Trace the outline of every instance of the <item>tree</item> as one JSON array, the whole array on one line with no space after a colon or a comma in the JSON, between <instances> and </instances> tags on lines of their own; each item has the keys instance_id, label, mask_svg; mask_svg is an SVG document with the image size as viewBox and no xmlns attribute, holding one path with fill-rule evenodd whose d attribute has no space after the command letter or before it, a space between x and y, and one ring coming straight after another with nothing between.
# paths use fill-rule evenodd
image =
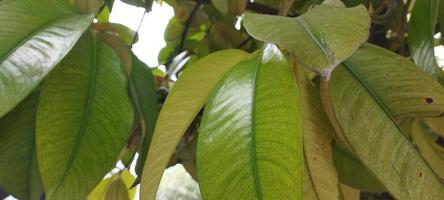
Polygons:
<instances>
[{"instance_id":1,"label":"tree","mask_svg":"<svg viewBox=\"0 0 444 200\"><path fill-rule=\"evenodd\" d=\"M132 53L131 47L137 40L137 31L107 20L113 4L113 0L1 0L0 5L0 136L0 197L10 194L20 199L131 199L134 195L133 186L140 184L140 199L154 199L164 169L180 162L199 184L203 199L442 199L444 195L444 86L444 74L435 59L434 47L442 44L442 36L434 38L443 28L443 5L437 0L257 0L253 2L245 0L164 0L175 10L175 16L170 20L165 33L166 47L159 53L159 62L167 67L166 72L147 66ZM127 165L137 161L136 178L125 170L103 179L118 160ZM151 10L153 0L124 0L125 3Z\"/></svg>"}]
</instances>

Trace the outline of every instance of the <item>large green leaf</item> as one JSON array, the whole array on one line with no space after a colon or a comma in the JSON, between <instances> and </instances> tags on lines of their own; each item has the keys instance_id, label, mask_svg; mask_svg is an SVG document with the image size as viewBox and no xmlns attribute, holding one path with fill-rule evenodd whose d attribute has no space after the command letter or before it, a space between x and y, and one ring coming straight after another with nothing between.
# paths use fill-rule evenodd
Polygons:
<instances>
[{"instance_id":1,"label":"large green leaf","mask_svg":"<svg viewBox=\"0 0 444 200\"><path fill-rule=\"evenodd\" d=\"M64 56L65 56L92 21L93 16L76 14L72 8L64 1L52 0L43 0L39 1L31 0L2 0L0 4L0 70L0 118L14 107L29 94Z\"/></svg>"},{"instance_id":2,"label":"large green leaf","mask_svg":"<svg viewBox=\"0 0 444 200\"><path fill-rule=\"evenodd\" d=\"M352 8L343 8L326 5L319 5L299 17L293 18L278 16L265 15L246 13L244 16L244 25L250 35L259 40L271 42L292 52L300 63L305 66L328 77L334 68L353 53L368 37L370 24L370 19L364 6L360 6Z\"/></svg>"},{"instance_id":3,"label":"large green leaf","mask_svg":"<svg viewBox=\"0 0 444 200\"><path fill-rule=\"evenodd\" d=\"M412 57L416 64L417 64L426 72L433 75L437 74L438 67L434 52L434 42L435 26L437 21L439 4L439 0L416 0L411 12L411 16L408 25L408 36L409 46Z\"/></svg>"},{"instance_id":4,"label":"large green leaf","mask_svg":"<svg viewBox=\"0 0 444 200\"><path fill-rule=\"evenodd\" d=\"M429 112L421 112L421 108L425 109L434 102L424 101L424 97L439 95L426 88L434 88L437 83L428 81L418 68L410 64L408 60L380 48L368 45L361 48L348 60L334 71L330 80L322 82L322 97L330 118L335 125L337 132L343 136L344 141L393 196L397 199L441 199L444 195L444 188L437 177L406 137L402 133L395 121L395 117L407 115L411 112L418 114ZM419 87L425 82L431 84L424 87Z\"/></svg>"},{"instance_id":5,"label":"large green leaf","mask_svg":"<svg viewBox=\"0 0 444 200\"><path fill-rule=\"evenodd\" d=\"M312 188L311 192L304 192L304 199L329 200L339 199L338 176L335 167L333 157L333 139L332 137L333 129L322 107L319 89L306 77L302 68L300 65L295 64L295 69L297 77L299 93L299 97L301 105L302 115L304 157L306 166L305 171L305 179L304 188Z\"/></svg>"},{"instance_id":6,"label":"large green leaf","mask_svg":"<svg viewBox=\"0 0 444 200\"><path fill-rule=\"evenodd\" d=\"M156 194L157 189L164 170L167 166L169 159L173 154L178 143L188 127L206 102L209 95L217 83L228 70L241 61L245 59L250 55L240 50L223 50L209 55L187 67L173 87L168 96L159 114L154 133L143 171L141 186L141 199L154 199Z\"/></svg>"},{"instance_id":7,"label":"large green leaf","mask_svg":"<svg viewBox=\"0 0 444 200\"><path fill-rule=\"evenodd\" d=\"M88 32L82 38L71 52L45 80L42 86L37 115L36 134L37 154L47 199L84 199L114 165L121 150L125 144L132 125L133 111L127 92L126 78L121 69L119 60L113 50Z\"/></svg>"},{"instance_id":8,"label":"large green leaf","mask_svg":"<svg viewBox=\"0 0 444 200\"><path fill-rule=\"evenodd\" d=\"M209 99L204 112L198 137L197 154L197 163L199 182L203 199L303 199L303 172L302 121L297 89L292 67L287 63L286 59L274 45L269 45L262 53L249 60L240 63L230 70L218 84Z\"/></svg>"},{"instance_id":9,"label":"large green leaf","mask_svg":"<svg viewBox=\"0 0 444 200\"><path fill-rule=\"evenodd\" d=\"M41 182L39 171L37 166L37 162L35 148L35 119L39 92L37 91L32 93L14 109L6 115L0 120L0 186L6 190L7 192L20 199L39 200L43 192L43 186Z\"/></svg>"}]
</instances>

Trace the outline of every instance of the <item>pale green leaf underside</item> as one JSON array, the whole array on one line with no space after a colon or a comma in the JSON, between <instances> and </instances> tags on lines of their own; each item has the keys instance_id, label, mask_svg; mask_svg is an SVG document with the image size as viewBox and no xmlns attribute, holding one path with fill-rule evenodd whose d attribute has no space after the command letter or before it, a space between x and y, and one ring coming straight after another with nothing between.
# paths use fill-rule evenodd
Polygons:
<instances>
[{"instance_id":1,"label":"pale green leaf underside","mask_svg":"<svg viewBox=\"0 0 444 200\"><path fill-rule=\"evenodd\" d=\"M366 85L383 104L387 105L387 108L395 119L402 119L408 117L433 117L440 116L444 111L444 88L434 79L429 75L423 72L414 64L407 59L385 49L373 45L365 44L344 63L348 66L350 66L357 75L362 83Z\"/></svg>"},{"instance_id":2,"label":"pale green leaf underside","mask_svg":"<svg viewBox=\"0 0 444 200\"><path fill-rule=\"evenodd\" d=\"M38 1L28 0L5 0L0 2L0 43L0 118L14 107L30 93L62 58L66 55L81 35L92 22L93 16L89 15L81 15L74 13L72 9L63 1L49 0Z\"/></svg>"},{"instance_id":3,"label":"pale green leaf underside","mask_svg":"<svg viewBox=\"0 0 444 200\"><path fill-rule=\"evenodd\" d=\"M217 83L228 70L241 61L245 59L250 55L240 50L224 50L209 55L194 63L185 70L173 87L168 96L158 117L154 133L146 161L144 166L141 185L141 199L155 199L156 192L163 172L167 165L170 158L174 152L176 147L186 130L200 110L206 102L209 95Z\"/></svg>"},{"instance_id":4,"label":"pale green leaf underside","mask_svg":"<svg viewBox=\"0 0 444 200\"><path fill-rule=\"evenodd\" d=\"M368 81L364 77L380 78L378 84L386 87L385 90L403 92L402 100L414 97L417 91L413 89L415 84L420 84L416 81L409 82L408 78L420 76L420 71L411 69L403 65L397 66L393 64L395 58L381 49L367 45L362 48L342 65L335 70L329 82L323 82L323 99L329 109L329 113L346 142L361 160L375 175L392 195L397 199L441 199L444 195L444 189L437 177L413 146L405 137L392 117L400 114L395 112L398 105L387 101L391 95L382 91L377 91L375 82ZM383 65L370 65L365 61L374 55L372 61L383 60L389 64ZM406 109L417 111L422 104L416 105L414 101L407 105L401 105ZM395 76L401 76L408 81L395 82ZM396 69L404 66L402 73ZM365 74L363 69L374 72ZM390 78L381 79L388 74ZM420 87L421 91L425 89Z\"/></svg>"},{"instance_id":5,"label":"pale green leaf underside","mask_svg":"<svg viewBox=\"0 0 444 200\"><path fill-rule=\"evenodd\" d=\"M35 119L39 92L35 91L29 96L14 109L6 115L0 120L0 161L0 186L13 196L20 199L39 200L43 193L43 189L37 164L35 146Z\"/></svg>"},{"instance_id":6,"label":"pale green leaf underside","mask_svg":"<svg viewBox=\"0 0 444 200\"><path fill-rule=\"evenodd\" d=\"M292 52L296 57L299 63L307 67L328 77L331 71L340 63L352 54L368 37L370 24L370 19L364 6L359 6L352 8L341 8L324 5L320 5L310 10L306 13L296 18L246 13L243 19L244 25L250 35L259 40L271 42Z\"/></svg>"},{"instance_id":7,"label":"pale green leaf underside","mask_svg":"<svg viewBox=\"0 0 444 200\"><path fill-rule=\"evenodd\" d=\"M224 76L210 97L205 109L198 136L197 157L198 176L202 195L204 199L303 199L302 186L303 182L302 125L296 85L292 70L285 58L273 44L266 48L262 54L238 64Z\"/></svg>"},{"instance_id":8,"label":"pale green leaf underside","mask_svg":"<svg viewBox=\"0 0 444 200\"><path fill-rule=\"evenodd\" d=\"M439 70L434 51L434 38L435 30L438 14L439 0L419 0L415 2L413 8L411 12L411 16L408 25L408 37L409 47L412 57L415 62L421 69L430 74L435 75L437 74L437 70Z\"/></svg>"},{"instance_id":9,"label":"pale green leaf underside","mask_svg":"<svg viewBox=\"0 0 444 200\"><path fill-rule=\"evenodd\" d=\"M305 75L302 67L298 65L295 66L296 71L302 112L303 129L304 157L306 167L304 173L304 199L323 200L332 200L339 199L340 196L338 184L338 176L335 167L333 157L333 140L332 135L334 131L322 107L319 90Z\"/></svg>"},{"instance_id":10,"label":"pale green leaf underside","mask_svg":"<svg viewBox=\"0 0 444 200\"><path fill-rule=\"evenodd\" d=\"M110 47L99 41L89 33L86 33L70 53L51 73L43 82L37 115L37 154L47 199L84 199L114 165L118 156L126 141L132 125L133 113L132 107L128 97L126 79L121 69L119 60Z\"/></svg>"}]
</instances>

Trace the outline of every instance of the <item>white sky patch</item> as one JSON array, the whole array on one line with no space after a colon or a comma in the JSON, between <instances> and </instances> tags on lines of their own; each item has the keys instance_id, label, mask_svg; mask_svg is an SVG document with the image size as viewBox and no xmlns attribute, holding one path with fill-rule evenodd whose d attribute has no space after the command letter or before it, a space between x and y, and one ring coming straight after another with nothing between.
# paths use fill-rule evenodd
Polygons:
<instances>
[{"instance_id":1,"label":"white sky patch","mask_svg":"<svg viewBox=\"0 0 444 200\"><path fill-rule=\"evenodd\" d=\"M164 31L170 19L175 15L172 7L165 3L161 4L154 2L151 12L145 14L145 16L139 31L139 41L133 45L133 51L137 56L141 60L151 67L156 67L158 64L157 56L160 50L166 45L164 39ZM113 10L110 16L110 22L119 23L124 25L136 31L144 14L144 9L133 6L123 3L119 0L116 0L113 7Z\"/></svg>"}]
</instances>

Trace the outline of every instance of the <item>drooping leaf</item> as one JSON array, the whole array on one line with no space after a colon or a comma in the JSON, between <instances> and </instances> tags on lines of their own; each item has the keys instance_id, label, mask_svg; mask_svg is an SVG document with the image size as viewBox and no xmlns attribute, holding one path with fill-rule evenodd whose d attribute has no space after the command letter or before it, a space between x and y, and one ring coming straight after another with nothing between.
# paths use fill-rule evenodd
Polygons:
<instances>
[{"instance_id":1,"label":"drooping leaf","mask_svg":"<svg viewBox=\"0 0 444 200\"><path fill-rule=\"evenodd\" d=\"M405 137L396 123L395 117L410 115L412 111L416 115L430 113L427 106L431 104L424 101L424 97L431 95L438 95L427 89L435 87L433 81L426 88L417 86L429 79L423 79L422 72L403 58L380 48L368 45L364 45L349 59L334 71L330 81L322 81L322 97L330 118L334 124L338 133L342 135L344 141L359 158L362 162L378 179L391 194L397 199L440 199L444 194L444 188L437 177L406 137ZM384 84L380 81L375 85L376 80L384 80ZM381 59L385 64L377 63ZM425 112L421 112L421 108L425 108Z\"/></svg>"},{"instance_id":2,"label":"drooping leaf","mask_svg":"<svg viewBox=\"0 0 444 200\"><path fill-rule=\"evenodd\" d=\"M45 80L42 86L37 115L37 122L36 126L37 134L37 153L39 164L46 193L46 199L64 199L68 198L77 199L85 198L104 176L114 165L118 156L126 141L132 124L133 112L127 93L125 76L121 70L119 60L112 49L89 33L84 35L77 45L70 53Z\"/></svg>"},{"instance_id":3,"label":"drooping leaf","mask_svg":"<svg viewBox=\"0 0 444 200\"><path fill-rule=\"evenodd\" d=\"M370 19L364 6L359 6L352 8L343 8L326 5L320 5L312 9L306 13L298 17L294 18L246 13L243 20L245 27L250 35L259 40L275 43L279 46L288 50L294 54L300 64L322 74L323 76L328 77L332 70L339 64L353 53L367 38L369 34Z\"/></svg>"},{"instance_id":4,"label":"drooping leaf","mask_svg":"<svg viewBox=\"0 0 444 200\"><path fill-rule=\"evenodd\" d=\"M159 114L147 158L144 165L141 186L141 199L154 199L163 172L178 143L182 137L186 130L205 103L211 91L224 74L236 64L247 58L250 55L240 50L223 50L209 55L187 67L173 87L168 96Z\"/></svg>"},{"instance_id":5,"label":"drooping leaf","mask_svg":"<svg viewBox=\"0 0 444 200\"><path fill-rule=\"evenodd\" d=\"M240 63L230 70L218 84L209 99L204 112L198 136L197 155L197 163L199 182L203 199L303 199L303 169L302 126L297 89L292 68L275 45L270 45L259 55Z\"/></svg>"},{"instance_id":6,"label":"drooping leaf","mask_svg":"<svg viewBox=\"0 0 444 200\"><path fill-rule=\"evenodd\" d=\"M137 115L143 119L145 130L143 137L143 142L142 147L139 151L139 157L137 163L136 172L139 176L142 175L143 164L145 163L146 158L153 134L155 125L159 111L159 105L157 101L157 97L156 93L155 84L153 76L152 71L148 66L141 61L134 55L132 56L133 64L131 76L129 81L130 95L132 99Z\"/></svg>"},{"instance_id":7,"label":"drooping leaf","mask_svg":"<svg viewBox=\"0 0 444 200\"><path fill-rule=\"evenodd\" d=\"M1 46L0 51L0 118L14 107L30 93L53 68L69 51L92 21L93 16L77 14L66 2L55 0L44 0L40 1L28 0L2 0L0 4L0 42Z\"/></svg>"},{"instance_id":8,"label":"drooping leaf","mask_svg":"<svg viewBox=\"0 0 444 200\"><path fill-rule=\"evenodd\" d=\"M434 41L435 27L437 20L438 14L439 0L417 0L419 1L414 1L415 3L411 12L411 16L408 25L408 38L410 51L413 59L418 66L423 70L428 73L432 75L436 75L439 69L435 58L434 49Z\"/></svg>"},{"instance_id":9,"label":"drooping leaf","mask_svg":"<svg viewBox=\"0 0 444 200\"><path fill-rule=\"evenodd\" d=\"M304 156L306 168L304 172L308 176L304 176L308 179L303 186L313 188L312 192L304 193L304 199L329 200L339 199L340 196L338 184L338 176L335 167L333 157L333 140L332 135L333 129L322 107L319 90L319 88L309 81L300 65L295 64L295 69L297 77L298 87L300 96L299 97L301 105L302 113L303 138Z\"/></svg>"},{"instance_id":10,"label":"drooping leaf","mask_svg":"<svg viewBox=\"0 0 444 200\"><path fill-rule=\"evenodd\" d=\"M424 123L419 120L415 120L412 124L411 130L412 136L412 141L418 149L422 156L427 162L437 175L442 179L444 178L444 149L435 142L429 134L427 128Z\"/></svg>"},{"instance_id":11,"label":"drooping leaf","mask_svg":"<svg viewBox=\"0 0 444 200\"><path fill-rule=\"evenodd\" d=\"M362 163L359 159L352 155L349 151L342 147L335 145L334 152L334 159L340 182L362 191L369 192L382 192L386 190L372 172L369 171Z\"/></svg>"},{"instance_id":12,"label":"drooping leaf","mask_svg":"<svg viewBox=\"0 0 444 200\"><path fill-rule=\"evenodd\" d=\"M14 109L6 115L0 120L0 186L16 198L22 199L39 200L43 192L43 185L42 185L37 163L35 147L35 120L38 100L39 92L35 91L22 102Z\"/></svg>"}]
</instances>

